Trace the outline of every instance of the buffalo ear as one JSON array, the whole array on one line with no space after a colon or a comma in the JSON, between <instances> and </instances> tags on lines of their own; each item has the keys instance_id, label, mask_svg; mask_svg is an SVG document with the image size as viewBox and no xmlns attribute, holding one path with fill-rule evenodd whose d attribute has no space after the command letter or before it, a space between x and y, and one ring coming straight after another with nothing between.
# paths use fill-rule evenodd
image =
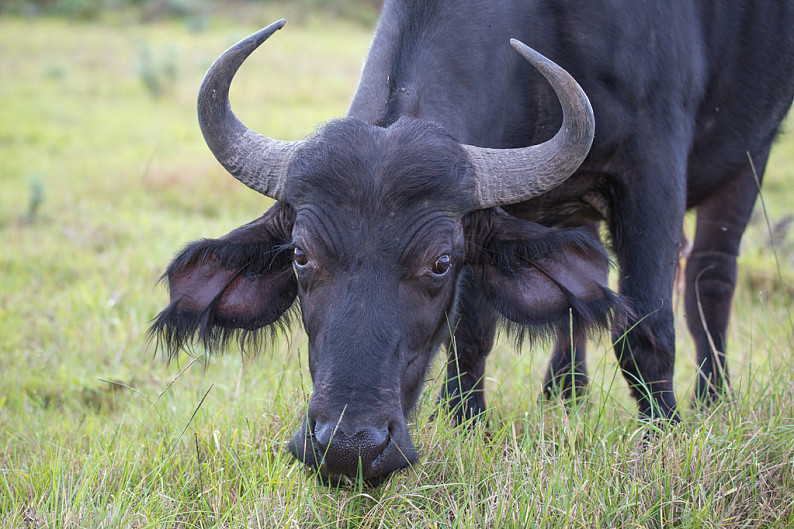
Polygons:
<instances>
[{"instance_id":1,"label":"buffalo ear","mask_svg":"<svg viewBox=\"0 0 794 529\"><path fill-rule=\"evenodd\" d=\"M258 349L264 331L276 332L273 324L277 324L293 305L297 294L297 283L292 267L292 258L289 244L294 216L293 209L282 203L277 203L261 217L218 239L204 239L190 244L172 261L162 279L167 281L170 293L170 304L154 320L149 333L167 348L169 356L199 340L212 352L223 349L235 336L243 349Z\"/></svg>"},{"instance_id":2,"label":"buffalo ear","mask_svg":"<svg viewBox=\"0 0 794 529\"><path fill-rule=\"evenodd\" d=\"M549 228L499 212L492 211L483 245L478 248L473 263L478 273L486 301L520 331L519 338L523 338L523 331L529 331L530 337L544 336L573 324L576 331L587 331L595 327L608 328L613 317L624 312L625 308L621 298L608 288L609 259L598 238L585 229L557 229Z\"/></svg>"}]
</instances>

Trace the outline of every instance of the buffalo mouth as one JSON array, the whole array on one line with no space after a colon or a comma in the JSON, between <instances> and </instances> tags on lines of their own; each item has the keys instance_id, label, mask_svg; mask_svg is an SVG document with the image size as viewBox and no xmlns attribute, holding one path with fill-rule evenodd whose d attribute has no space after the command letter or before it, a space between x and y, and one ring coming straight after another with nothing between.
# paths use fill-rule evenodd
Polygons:
<instances>
[{"instance_id":1,"label":"buffalo mouth","mask_svg":"<svg viewBox=\"0 0 794 529\"><path fill-rule=\"evenodd\" d=\"M362 429L351 435L337 429L331 442L325 443L315 431L316 425L309 426L305 418L303 424L289 443L288 449L293 456L315 472L320 484L332 487L351 487L361 480L365 486L376 487L395 471L411 466L416 462L417 456L404 421L388 428L383 439L372 440L371 428Z\"/></svg>"}]
</instances>

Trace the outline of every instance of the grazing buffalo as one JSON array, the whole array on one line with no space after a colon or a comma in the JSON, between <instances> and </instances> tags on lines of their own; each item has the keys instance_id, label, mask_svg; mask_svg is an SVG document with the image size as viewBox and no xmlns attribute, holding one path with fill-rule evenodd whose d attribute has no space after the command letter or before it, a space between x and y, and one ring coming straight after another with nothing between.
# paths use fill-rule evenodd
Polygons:
<instances>
[{"instance_id":1,"label":"grazing buffalo","mask_svg":"<svg viewBox=\"0 0 794 529\"><path fill-rule=\"evenodd\" d=\"M589 328L613 325L616 354L644 418L679 420L673 389L674 333L671 300L685 210L698 207L697 231L686 271L686 312L700 360L697 398L718 397L725 382L725 337L735 280L739 243L755 199L771 144L794 95L794 3L762 0L711 1L473 0L395 0L386 2L348 117L332 121L307 140L291 142L270 139L246 128L231 111L227 95L232 77L248 55L284 24L278 22L233 46L209 69L198 98L199 121L209 148L224 167L244 184L278 201L265 215L221 238L192 243L167 268L171 302L152 327L172 352L195 339L216 350L235 338L245 348L257 347L270 329L286 320L297 298L308 339L313 391L302 427L289 444L293 454L329 479L358 475L374 482L417 459L405 421L417 400L430 359L441 344L448 344L447 382L442 393L459 421L484 412L483 378L496 327L501 321L524 336L558 335L544 390L568 395L586 385L584 341ZM620 271L619 297L607 288L608 259L598 239L597 221L605 220Z\"/></svg>"}]
</instances>

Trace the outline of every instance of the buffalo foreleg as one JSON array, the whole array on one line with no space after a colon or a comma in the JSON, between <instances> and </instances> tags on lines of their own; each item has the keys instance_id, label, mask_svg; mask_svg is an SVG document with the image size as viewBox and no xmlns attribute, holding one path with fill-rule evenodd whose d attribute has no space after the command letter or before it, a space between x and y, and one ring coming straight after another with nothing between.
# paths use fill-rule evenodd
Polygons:
<instances>
[{"instance_id":1,"label":"buffalo foreleg","mask_svg":"<svg viewBox=\"0 0 794 529\"><path fill-rule=\"evenodd\" d=\"M486 304L479 294L471 289L466 289L461 298L461 316L454 331L454 340L449 344L445 385L441 395L442 403L447 404L455 424L462 424L467 421L478 418L486 410L486 402L484 392L484 382L486 359L493 346L497 319L497 313Z\"/></svg>"},{"instance_id":2,"label":"buffalo foreleg","mask_svg":"<svg viewBox=\"0 0 794 529\"><path fill-rule=\"evenodd\" d=\"M645 172L636 174L631 187L616 188L612 210L621 213L610 218L610 228L620 270L619 292L632 304L633 316L625 324L616 326L613 336L615 352L624 376L639 407L640 416L648 420L663 419L678 423L679 417L673 386L675 350L675 336L672 293L679 252L686 202L686 194L683 162L677 166L671 161L684 159L671 153L667 167L645 166Z\"/></svg>"}]
</instances>

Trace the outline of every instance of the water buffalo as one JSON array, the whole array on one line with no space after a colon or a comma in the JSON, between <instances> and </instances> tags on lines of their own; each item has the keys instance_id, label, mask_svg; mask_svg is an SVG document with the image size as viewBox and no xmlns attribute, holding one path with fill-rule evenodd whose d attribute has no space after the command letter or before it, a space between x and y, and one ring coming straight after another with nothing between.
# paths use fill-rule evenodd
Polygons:
<instances>
[{"instance_id":1,"label":"water buffalo","mask_svg":"<svg viewBox=\"0 0 794 529\"><path fill-rule=\"evenodd\" d=\"M430 358L443 343L449 344L447 378L443 393L458 420L478 415L486 408L481 380L499 321L529 335L558 333L544 389L568 394L585 387L584 340L589 328L607 326L626 301L628 317L614 319L615 352L644 418L679 420L672 384L674 353L672 294L685 210L698 207L697 231L686 271L686 318L696 342L700 369L696 395L704 399L719 395L725 379L724 346L740 240L758 191L750 160L761 177L773 138L794 96L794 3L750 1L593 2L589 0L506 0L498 3L469 0L386 1L348 117L330 122L309 139L293 142L274 140L249 130L233 115L227 98L230 80L247 56L284 24L279 21L230 48L208 71L198 98L199 121L209 148L222 165L242 183L278 201L265 215L221 238L191 243L167 268L171 302L152 327L172 352L195 339L216 350L236 338L243 347L258 346L267 330L285 320L297 298L308 339L313 390L303 425L289 445L293 454L331 480L357 474L375 481L416 460L405 419L416 403ZM620 298L607 288L608 260L594 227L605 220L620 271ZM572 76L539 53L558 61Z\"/></svg>"}]
</instances>

